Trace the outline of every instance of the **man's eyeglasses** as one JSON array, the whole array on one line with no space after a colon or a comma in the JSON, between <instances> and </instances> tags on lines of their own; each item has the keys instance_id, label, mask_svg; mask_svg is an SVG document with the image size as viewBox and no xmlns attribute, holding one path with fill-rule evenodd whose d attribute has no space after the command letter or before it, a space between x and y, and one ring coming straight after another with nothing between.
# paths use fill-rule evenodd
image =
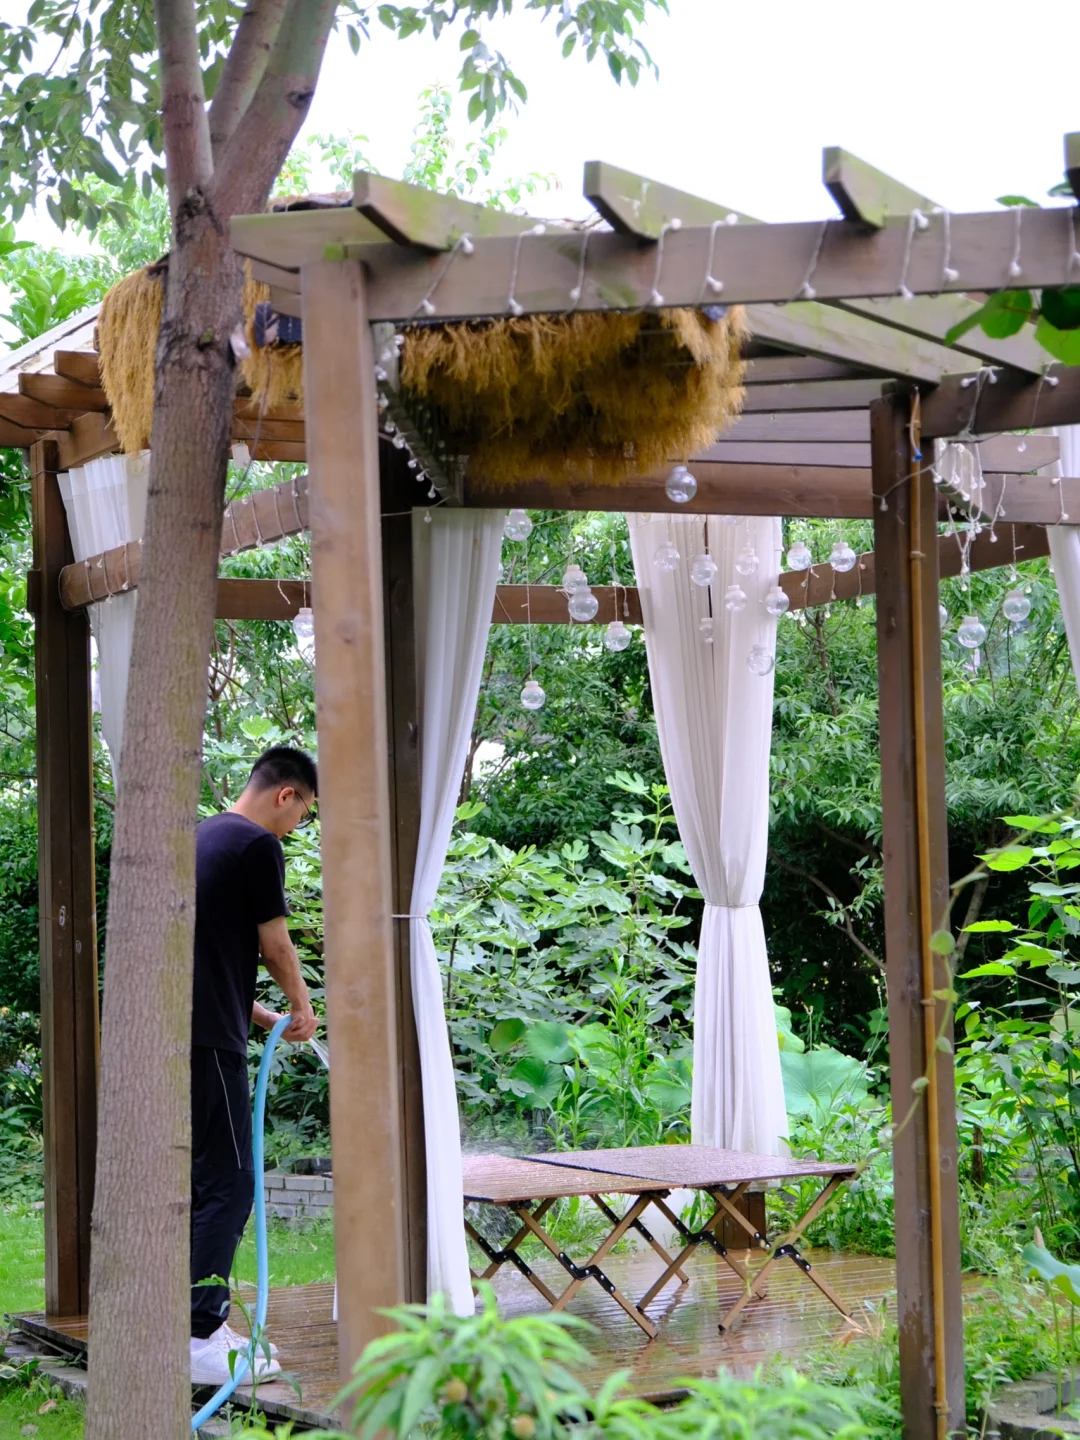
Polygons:
<instances>
[{"instance_id":1,"label":"man's eyeglasses","mask_svg":"<svg viewBox=\"0 0 1080 1440\"><path fill-rule=\"evenodd\" d=\"M297 828L305 828L311 825L318 818L317 805L309 806L298 793L297 797L304 809L304 815L298 823Z\"/></svg>"}]
</instances>

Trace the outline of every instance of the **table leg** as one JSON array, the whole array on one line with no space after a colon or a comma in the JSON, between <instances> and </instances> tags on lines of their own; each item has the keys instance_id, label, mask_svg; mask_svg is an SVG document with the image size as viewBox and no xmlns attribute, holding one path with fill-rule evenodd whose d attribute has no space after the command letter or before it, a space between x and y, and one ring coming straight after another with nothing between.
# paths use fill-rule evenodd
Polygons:
<instances>
[{"instance_id":1,"label":"table leg","mask_svg":"<svg viewBox=\"0 0 1080 1440\"><path fill-rule=\"evenodd\" d=\"M511 1263L544 1297L549 1304L554 1304L557 1297L533 1271L517 1252L517 1248L530 1232L530 1226L523 1224L509 1242L500 1250L496 1250L466 1219L465 1228L491 1262L485 1271L479 1276L471 1271L474 1282L489 1279L506 1263ZM529 1218L531 1222L539 1222L555 1202L552 1198L543 1202Z\"/></svg>"},{"instance_id":2,"label":"table leg","mask_svg":"<svg viewBox=\"0 0 1080 1440\"><path fill-rule=\"evenodd\" d=\"M640 1220L634 1222L632 1227L642 1236L655 1252L666 1264L670 1264L673 1258L660 1244ZM618 1223L619 1216L603 1201L602 1197L594 1195L590 1197L605 1216L613 1223ZM650 1196L651 1203L658 1204L671 1192L662 1191ZM689 1283L689 1278L681 1268L676 1268L674 1272L684 1286Z\"/></svg>"}]
</instances>

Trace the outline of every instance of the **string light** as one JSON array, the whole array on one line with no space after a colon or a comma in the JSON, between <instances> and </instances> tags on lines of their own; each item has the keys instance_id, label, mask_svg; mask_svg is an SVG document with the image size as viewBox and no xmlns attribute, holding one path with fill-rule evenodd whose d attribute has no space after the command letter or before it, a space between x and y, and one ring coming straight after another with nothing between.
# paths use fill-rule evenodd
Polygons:
<instances>
[{"instance_id":1,"label":"string light","mask_svg":"<svg viewBox=\"0 0 1080 1440\"><path fill-rule=\"evenodd\" d=\"M540 710L544 705L546 698L545 692L538 681L530 678L525 683L521 692L520 701L524 709L533 712Z\"/></svg>"},{"instance_id":2,"label":"string light","mask_svg":"<svg viewBox=\"0 0 1080 1440\"><path fill-rule=\"evenodd\" d=\"M304 659L310 663L314 661L315 655L314 617L312 609L308 606L301 606L292 620L292 626L296 640L297 648Z\"/></svg>"},{"instance_id":3,"label":"string light","mask_svg":"<svg viewBox=\"0 0 1080 1440\"><path fill-rule=\"evenodd\" d=\"M747 658L747 668L754 674L761 677L767 676L774 669L775 659L766 646L757 644L752 646Z\"/></svg>"},{"instance_id":4,"label":"string light","mask_svg":"<svg viewBox=\"0 0 1080 1440\"><path fill-rule=\"evenodd\" d=\"M616 653L623 651L630 645L632 637L631 632L621 620L616 619L608 624L604 637L605 648Z\"/></svg>"},{"instance_id":5,"label":"string light","mask_svg":"<svg viewBox=\"0 0 1080 1440\"><path fill-rule=\"evenodd\" d=\"M856 553L846 540L841 539L834 544L831 552L829 562L834 572L839 573L846 573L853 569L857 561Z\"/></svg>"},{"instance_id":6,"label":"string light","mask_svg":"<svg viewBox=\"0 0 1080 1440\"><path fill-rule=\"evenodd\" d=\"M976 650L986 640L987 630L977 616L969 615L963 618L957 630L957 639L961 645L970 650Z\"/></svg>"},{"instance_id":7,"label":"string light","mask_svg":"<svg viewBox=\"0 0 1080 1440\"><path fill-rule=\"evenodd\" d=\"M654 553L653 563L657 570L666 573L674 572L680 560L679 551L672 542L668 541L661 544Z\"/></svg>"},{"instance_id":8,"label":"string light","mask_svg":"<svg viewBox=\"0 0 1080 1440\"><path fill-rule=\"evenodd\" d=\"M1030 598L1022 591L1014 589L1009 591L1005 596L1002 603L1002 611L1006 619L1015 624L1025 621L1030 613L1032 607Z\"/></svg>"},{"instance_id":9,"label":"string light","mask_svg":"<svg viewBox=\"0 0 1080 1440\"><path fill-rule=\"evenodd\" d=\"M509 511L504 522L503 533L506 538L516 542L527 540L533 529L533 522L524 509L514 508Z\"/></svg>"},{"instance_id":10,"label":"string light","mask_svg":"<svg viewBox=\"0 0 1080 1440\"><path fill-rule=\"evenodd\" d=\"M568 607L571 619L578 622L585 623L592 621L598 612L599 606L599 601L590 588L583 586L574 589L570 596Z\"/></svg>"},{"instance_id":11,"label":"string light","mask_svg":"<svg viewBox=\"0 0 1080 1440\"><path fill-rule=\"evenodd\" d=\"M697 481L685 464L680 464L673 467L668 476L665 483L665 491L668 499L677 504L684 504L692 500L697 491Z\"/></svg>"},{"instance_id":12,"label":"string light","mask_svg":"<svg viewBox=\"0 0 1080 1440\"><path fill-rule=\"evenodd\" d=\"M714 642L714 619L710 616L705 616L700 619L698 628L702 641L707 645L712 645Z\"/></svg>"},{"instance_id":13,"label":"string light","mask_svg":"<svg viewBox=\"0 0 1080 1440\"><path fill-rule=\"evenodd\" d=\"M812 565L812 553L803 540L798 540L789 547L786 556L786 561L789 569L796 571L804 571Z\"/></svg>"},{"instance_id":14,"label":"string light","mask_svg":"<svg viewBox=\"0 0 1080 1440\"><path fill-rule=\"evenodd\" d=\"M747 598L746 592L736 582L727 587L724 601L726 610L732 613L738 613L745 609Z\"/></svg>"},{"instance_id":15,"label":"string light","mask_svg":"<svg viewBox=\"0 0 1080 1440\"><path fill-rule=\"evenodd\" d=\"M759 567L759 558L752 544L748 542L739 553L735 561L735 569L740 575L749 576L755 574Z\"/></svg>"},{"instance_id":16,"label":"string light","mask_svg":"<svg viewBox=\"0 0 1080 1440\"><path fill-rule=\"evenodd\" d=\"M781 586L777 585L767 592L764 601L766 611L771 615L778 618L787 613L790 607L790 601L788 595Z\"/></svg>"},{"instance_id":17,"label":"string light","mask_svg":"<svg viewBox=\"0 0 1080 1440\"><path fill-rule=\"evenodd\" d=\"M569 562L565 570L562 579L562 587L569 595L582 588L587 588L588 583L585 573L580 566L573 562Z\"/></svg>"},{"instance_id":18,"label":"string light","mask_svg":"<svg viewBox=\"0 0 1080 1440\"><path fill-rule=\"evenodd\" d=\"M691 566L690 575L691 582L697 587L706 588L711 585L717 573L718 567L715 561L709 553L705 552L695 558Z\"/></svg>"}]
</instances>

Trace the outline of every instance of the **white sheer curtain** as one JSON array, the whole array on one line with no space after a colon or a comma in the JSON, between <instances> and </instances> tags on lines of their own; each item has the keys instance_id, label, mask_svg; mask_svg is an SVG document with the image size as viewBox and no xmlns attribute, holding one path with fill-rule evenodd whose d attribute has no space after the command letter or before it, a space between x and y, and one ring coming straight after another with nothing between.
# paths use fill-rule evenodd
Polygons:
<instances>
[{"instance_id":1,"label":"white sheer curtain","mask_svg":"<svg viewBox=\"0 0 1080 1440\"><path fill-rule=\"evenodd\" d=\"M442 873L468 752L497 585L504 512L438 509L427 524L418 510L414 523L414 558L421 771L420 828L410 919L411 976L422 1072L428 1183L428 1293L445 1292L457 1314L472 1314L474 1304L463 1223L463 1190L459 1121L453 1068L443 1002L443 984L427 916L434 901Z\"/></svg>"},{"instance_id":2,"label":"white sheer curtain","mask_svg":"<svg viewBox=\"0 0 1080 1440\"><path fill-rule=\"evenodd\" d=\"M763 885L768 833L768 789L774 677L751 673L746 660L753 645L775 653L776 621L763 607L765 592L776 584L781 554L781 526L779 518L723 519L719 517L646 515L630 518L631 542L642 607L649 668L661 751L680 835L706 904L699 943L694 1010L694 1063L691 1136L695 1143L766 1154L779 1153L787 1124L768 959L758 902ZM707 549L719 568L708 590L692 584L689 567ZM674 571L659 571L653 560L658 547L675 544L680 557ZM736 572L735 559L749 545L760 561L752 576ZM736 582L746 595L745 609L731 613L724 607L727 588ZM705 643L699 625L712 609L713 643Z\"/></svg>"},{"instance_id":3,"label":"white sheer curtain","mask_svg":"<svg viewBox=\"0 0 1080 1440\"><path fill-rule=\"evenodd\" d=\"M149 451L137 456L110 456L58 475L76 562L143 536L149 468ZM133 591L107 599L89 608L98 659L98 680L103 737L107 745L115 779L120 761L137 592Z\"/></svg>"},{"instance_id":4,"label":"white sheer curtain","mask_svg":"<svg viewBox=\"0 0 1080 1440\"><path fill-rule=\"evenodd\" d=\"M1080 524L1047 526L1051 559L1074 672L1080 688ZM1069 426L1056 429L1060 447L1060 460L1054 465L1041 473L1080 479L1080 426Z\"/></svg>"}]
</instances>

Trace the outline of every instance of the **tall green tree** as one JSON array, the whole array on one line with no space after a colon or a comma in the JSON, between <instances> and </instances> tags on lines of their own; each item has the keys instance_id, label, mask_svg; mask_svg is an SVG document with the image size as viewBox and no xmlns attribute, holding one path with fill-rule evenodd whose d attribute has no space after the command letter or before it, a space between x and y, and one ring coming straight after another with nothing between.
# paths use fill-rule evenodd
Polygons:
<instances>
[{"instance_id":1,"label":"tall green tree","mask_svg":"<svg viewBox=\"0 0 1080 1440\"><path fill-rule=\"evenodd\" d=\"M503 105L525 99L525 88L505 57L485 44L483 26L513 8L513 0L427 0L413 7L342 0L161 0L33 0L25 24L0 23L0 216L16 219L40 199L58 224L120 219L125 195L165 182L173 225L165 300L157 352L144 570L133 649L111 868L91 1292L92 1357L87 1429L89 1440L186 1435L189 1417L187 1227L190 1127L188 1084L194 883L194 841L222 509L236 379L231 337L241 322L242 264L227 243L230 217L261 210L312 102L327 41L337 25L361 51L375 21L400 37L428 30L458 34L470 118L492 120ZM521 0L564 48L604 56L613 77L634 82L651 63L637 32L649 9L665 10L667 0ZM102 204L88 176L118 187L121 195Z\"/></svg>"}]
</instances>

